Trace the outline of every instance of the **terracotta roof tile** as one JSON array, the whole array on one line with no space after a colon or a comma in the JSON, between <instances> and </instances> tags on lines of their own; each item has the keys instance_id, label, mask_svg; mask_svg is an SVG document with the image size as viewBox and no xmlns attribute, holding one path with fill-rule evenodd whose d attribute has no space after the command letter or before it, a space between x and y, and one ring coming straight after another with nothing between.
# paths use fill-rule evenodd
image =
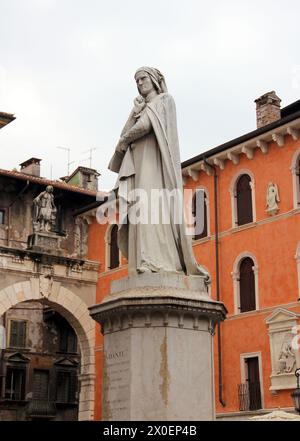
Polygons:
<instances>
[{"instance_id":1,"label":"terracotta roof tile","mask_svg":"<svg viewBox=\"0 0 300 441\"><path fill-rule=\"evenodd\" d=\"M104 195L107 193L103 192L98 192L94 190L90 190L79 187L65 183L60 181L52 180L23 173L16 171L12 171L0 169L0 176L4 176L13 178L21 180L27 180L30 182L42 185L44 186L51 185L56 188L63 190L87 195L96 197L96 195L100 193Z\"/></svg>"}]
</instances>

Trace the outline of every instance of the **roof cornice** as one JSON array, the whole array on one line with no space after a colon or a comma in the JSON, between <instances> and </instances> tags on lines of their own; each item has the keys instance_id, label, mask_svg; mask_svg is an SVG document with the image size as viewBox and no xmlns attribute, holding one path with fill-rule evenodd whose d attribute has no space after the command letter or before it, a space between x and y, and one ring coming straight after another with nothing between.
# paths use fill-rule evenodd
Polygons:
<instances>
[{"instance_id":1,"label":"roof cornice","mask_svg":"<svg viewBox=\"0 0 300 441\"><path fill-rule=\"evenodd\" d=\"M267 154L269 150L269 144L275 142L279 148L284 147L286 136L291 136L294 141L298 140L300 135L300 111L295 113L247 134L201 154L182 163L182 173L184 178L191 177L194 181L198 180L200 171L204 171L210 175L214 172L211 166L217 166L223 171L227 161L231 161L235 165L239 164L241 155L246 155L248 159L252 160L256 149L260 149L263 154Z\"/></svg>"}]
</instances>

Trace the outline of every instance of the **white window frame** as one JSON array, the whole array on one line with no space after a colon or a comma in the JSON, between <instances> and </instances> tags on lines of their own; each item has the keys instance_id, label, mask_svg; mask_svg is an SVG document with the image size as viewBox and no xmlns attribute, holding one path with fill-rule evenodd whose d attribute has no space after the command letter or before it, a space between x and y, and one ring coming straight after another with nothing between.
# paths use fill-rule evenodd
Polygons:
<instances>
[{"instance_id":1,"label":"white window frame","mask_svg":"<svg viewBox=\"0 0 300 441\"><path fill-rule=\"evenodd\" d=\"M240 357L241 380L242 383L246 383L247 378L247 371L246 360L250 358L254 358L257 357L259 362L259 375L260 381L261 397L261 401L262 409L266 408L265 407L264 402L264 394L263 373L262 354L259 350L259 352L247 353L241 354Z\"/></svg>"},{"instance_id":2,"label":"white window frame","mask_svg":"<svg viewBox=\"0 0 300 441\"><path fill-rule=\"evenodd\" d=\"M293 193L293 205L294 209L299 209L300 207L300 186L299 175L298 177L296 173L297 171L297 167L299 171L300 153L300 147L299 147L293 156L291 168L292 177Z\"/></svg>"},{"instance_id":3,"label":"white window frame","mask_svg":"<svg viewBox=\"0 0 300 441\"><path fill-rule=\"evenodd\" d=\"M298 282L298 300L300 300L300 242L299 242L296 250L296 254L295 256L297 268Z\"/></svg>"},{"instance_id":4,"label":"white window frame","mask_svg":"<svg viewBox=\"0 0 300 441\"><path fill-rule=\"evenodd\" d=\"M210 237L211 236L210 225L210 202L208 194L209 194L207 188L203 186L199 186L195 189L195 193L193 194L193 198L194 198L198 190L203 190L205 194L204 202L206 205L207 224L207 236L204 237L200 239L196 239L196 240L193 238L193 241L201 240L204 240Z\"/></svg>"},{"instance_id":5,"label":"white window frame","mask_svg":"<svg viewBox=\"0 0 300 441\"><path fill-rule=\"evenodd\" d=\"M259 292L258 273L259 269L256 257L250 252L247 251L240 254L236 259L233 266L232 276L233 280L234 304L234 313L235 315L251 313L260 309L259 302ZM240 265L243 259L248 257L251 258L254 263L253 269L255 281L255 300L256 306L255 310L242 313L240 311Z\"/></svg>"},{"instance_id":6,"label":"white window frame","mask_svg":"<svg viewBox=\"0 0 300 441\"><path fill-rule=\"evenodd\" d=\"M116 224L112 224L107 228L105 236L105 246L106 250L105 255L105 271L113 271L119 269L122 265L121 266L121 261L122 255L120 249L119 252L119 266L113 269L111 269L109 268L110 258L110 247L111 233L112 229Z\"/></svg>"},{"instance_id":7,"label":"white window frame","mask_svg":"<svg viewBox=\"0 0 300 441\"><path fill-rule=\"evenodd\" d=\"M231 199L232 219L232 228L244 227L244 225L238 225L237 220L238 222L237 213L237 183L240 177L245 174L249 175L251 182L250 182L252 201L252 209L253 219L251 223L256 222L256 216L255 193L255 183L254 174L250 170L246 169L242 169L237 172L232 179L229 191Z\"/></svg>"},{"instance_id":8,"label":"white window frame","mask_svg":"<svg viewBox=\"0 0 300 441\"><path fill-rule=\"evenodd\" d=\"M28 318L24 317L25 318L19 317L9 317L8 322L6 343L8 348L11 349L17 349L21 351L25 349L28 349L28 342L29 326L29 322ZM11 332L12 322L24 322L26 323L25 330L25 346L19 347L21 346L11 346L10 342L11 338Z\"/></svg>"}]
</instances>

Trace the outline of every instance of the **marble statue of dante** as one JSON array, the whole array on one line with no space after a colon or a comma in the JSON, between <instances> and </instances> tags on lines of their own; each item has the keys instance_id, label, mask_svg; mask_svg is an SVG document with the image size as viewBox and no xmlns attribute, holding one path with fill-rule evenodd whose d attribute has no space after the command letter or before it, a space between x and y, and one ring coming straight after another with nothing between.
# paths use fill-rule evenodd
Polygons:
<instances>
[{"instance_id":1,"label":"marble statue of dante","mask_svg":"<svg viewBox=\"0 0 300 441\"><path fill-rule=\"evenodd\" d=\"M49 232L55 222L57 211L56 207L54 203L53 188L52 186L47 186L45 191L41 192L33 201L34 207L34 214L33 219L34 231Z\"/></svg>"},{"instance_id":2,"label":"marble statue of dante","mask_svg":"<svg viewBox=\"0 0 300 441\"><path fill-rule=\"evenodd\" d=\"M119 174L115 189L118 193L119 198L127 198L123 190L125 183L127 191L134 189L142 189L148 196L148 201L151 201L151 189L165 189L171 191L175 189L182 191L182 180L175 105L173 98L167 91L165 80L159 70L149 67L142 67L135 72L135 80L140 95L134 100L134 107L122 132L114 154L107 168ZM168 210L169 222L154 224L150 222L137 224L129 222L119 224L118 239L119 248L124 256L128 259L129 273L158 272L162 271L167 272L184 273L188 275L199 275L208 280L208 275L204 268L198 265L192 251L191 237L186 235L184 219L179 223L175 222L173 210ZM129 214L134 201L127 199ZM152 210L149 206L148 213Z\"/></svg>"}]
</instances>

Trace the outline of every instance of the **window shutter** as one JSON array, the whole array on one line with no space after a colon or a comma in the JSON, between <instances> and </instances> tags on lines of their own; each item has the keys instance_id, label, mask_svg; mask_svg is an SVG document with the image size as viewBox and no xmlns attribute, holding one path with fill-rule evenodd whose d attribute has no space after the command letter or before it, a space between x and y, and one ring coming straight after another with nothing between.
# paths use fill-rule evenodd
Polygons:
<instances>
[{"instance_id":1,"label":"window shutter","mask_svg":"<svg viewBox=\"0 0 300 441\"><path fill-rule=\"evenodd\" d=\"M68 402L69 388L69 372L59 371L57 373L56 394L56 400L59 402L64 403Z\"/></svg>"},{"instance_id":2,"label":"window shutter","mask_svg":"<svg viewBox=\"0 0 300 441\"><path fill-rule=\"evenodd\" d=\"M24 321L20 321L18 322L19 326L19 339L18 346L21 347L25 347L26 339L26 324L28 324Z\"/></svg>"},{"instance_id":3,"label":"window shutter","mask_svg":"<svg viewBox=\"0 0 300 441\"><path fill-rule=\"evenodd\" d=\"M77 393L77 374L75 370L66 371L62 371L58 370L57 372L56 395L56 401L63 403L72 403L77 401L76 395Z\"/></svg>"},{"instance_id":4,"label":"window shutter","mask_svg":"<svg viewBox=\"0 0 300 441\"><path fill-rule=\"evenodd\" d=\"M16 321L11 321L10 326L10 346L12 347L16 347L17 345L18 327L18 322Z\"/></svg>"},{"instance_id":5,"label":"window shutter","mask_svg":"<svg viewBox=\"0 0 300 441\"><path fill-rule=\"evenodd\" d=\"M25 347L26 345L26 329L27 323L26 321L22 321L12 320L10 326L10 346L13 347Z\"/></svg>"},{"instance_id":6,"label":"window shutter","mask_svg":"<svg viewBox=\"0 0 300 441\"><path fill-rule=\"evenodd\" d=\"M33 398L39 400L48 400L49 378L49 371L45 370L34 370L33 379Z\"/></svg>"},{"instance_id":7,"label":"window shutter","mask_svg":"<svg viewBox=\"0 0 300 441\"><path fill-rule=\"evenodd\" d=\"M22 368L7 367L5 385L5 397L12 400L24 400L25 398L26 369Z\"/></svg>"},{"instance_id":8,"label":"window shutter","mask_svg":"<svg viewBox=\"0 0 300 441\"><path fill-rule=\"evenodd\" d=\"M251 183L251 179L249 175L245 174L240 177L238 181L236 190L237 194L237 225L244 225L253 222L252 196L252 191L250 183Z\"/></svg>"},{"instance_id":9,"label":"window shutter","mask_svg":"<svg viewBox=\"0 0 300 441\"><path fill-rule=\"evenodd\" d=\"M70 328L68 332L68 345L67 352L70 353L76 353L77 351L77 338L75 332Z\"/></svg>"},{"instance_id":10,"label":"window shutter","mask_svg":"<svg viewBox=\"0 0 300 441\"><path fill-rule=\"evenodd\" d=\"M298 184L299 194L300 192L300 155L298 159L298 164L297 168L296 173L298 177Z\"/></svg>"},{"instance_id":11,"label":"window shutter","mask_svg":"<svg viewBox=\"0 0 300 441\"><path fill-rule=\"evenodd\" d=\"M110 264L109 268L112 269L119 267L120 262L119 261L119 256L118 237L118 226L114 225L111 230L110 239Z\"/></svg>"},{"instance_id":12,"label":"window shutter","mask_svg":"<svg viewBox=\"0 0 300 441\"><path fill-rule=\"evenodd\" d=\"M254 274L253 269L254 264L252 258L246 257L248 258L243 259L240 265L240 309L241 313L256 310L255 293L255 278Z\"/></svg>"},{"instance_id":13,"label":"window shutter","mask_svg":"<svg viewBox=\"0 0 300 441\"><path fill-rule=\"evenodd\" d=\"M73 372L70 372L70 384L69 397L69 401L71 402L75 402L77 401L76 397L77 393L77 374L75 371L71 371Z\"/></svg>"},{"instance_id":14,"label":"window shutter","mask_svg":"<svg viewBox=\"0 0 300 441\"><path fill-rule=\"evenodd\" d=\"M68 333L66 328L62 326L60 328L60 338L59 351L62 352L67 352L68 346Z\"/></svg>"},{"instance_id":15,"label":"window shutter","mask_svg":"<svg viewBox=\"0 0 300 441\"><path fill-rule=\"evenodd\" d=\"M204 190L198 189L195 194L193 198L192 214L195 219L195 232L194 241L202 238L207 237L207 212L206 195Z\"/></svg>"}]
</instances>

